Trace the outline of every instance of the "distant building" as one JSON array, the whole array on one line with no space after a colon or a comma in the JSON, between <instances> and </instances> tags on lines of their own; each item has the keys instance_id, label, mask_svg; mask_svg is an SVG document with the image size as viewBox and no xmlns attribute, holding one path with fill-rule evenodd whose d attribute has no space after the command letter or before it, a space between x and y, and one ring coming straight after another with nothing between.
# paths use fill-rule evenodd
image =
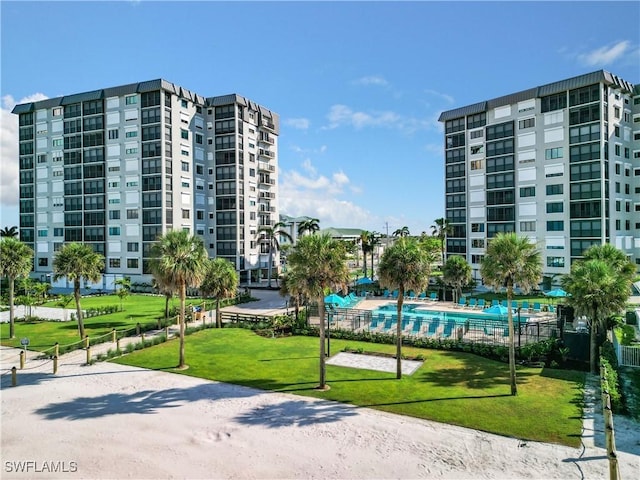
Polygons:
<instances>
[{"instance_id":1,"label":"distant building","mask_svg":"<svg viewBox=\"0 0 640 480\"><path fill-rule=\"evenodd\" d=\"M269 243L257 237L259 226L276 224L278 217L278 148L279 118L277 114L240 95L204 97L165 80L159 79L18 105L12 111L19 116L20 238L35 250L35 277L50 278L54 254L66 242L84 242L106 257L105 272L101 281L91 287L111 290L116 278L127 276L134 282L149 282L149 250L157 237L172 229L185 229L202 238L210 257L225 257L236 266L242 283L250 283L267 276Z\"/></svg>"},{"instance_id":2,"label":"distant building","mask_svg":"<svg viewBox=\"0 0 640 480\"><path fill-rule=\"evenodd\" d=\"M640 268L640 87L602 70L444 112L439 119L445 126L445 199L446 217L454 229L446 243L447 255L460 254L470 262L476 279L488 240L500 232L515 232L527 236L539 246L543 256L545 275L569 273L572 261L579 259L590 246L608 242L625 251Z\"/></svg>"}]
</instances>

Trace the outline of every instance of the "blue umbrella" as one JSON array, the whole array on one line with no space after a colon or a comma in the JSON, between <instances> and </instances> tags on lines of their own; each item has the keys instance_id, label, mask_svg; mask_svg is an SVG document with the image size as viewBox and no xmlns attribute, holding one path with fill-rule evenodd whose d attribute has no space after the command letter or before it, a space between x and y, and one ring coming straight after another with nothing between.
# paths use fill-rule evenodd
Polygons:
<instances>
[{"instance_id":1,"label":"blue umbrella","mask_svg":"<svg viewBox=\"0 0 640 480\"><path fill-rule=\"evenodd\" d=\"M362 277L364 278L359 279L354 283L357 285L362 285L374 283L372 282L374 281L367 277Z\"/></svg>"},{"instance_id":2,"label":"blue umbrella","mask_svg":"<svg viewBox=\"0 0 640 480\"><path fill-rule=\"evenodd\" d=\"M502 305L495 305L487 309L483 310L483 313L498 315L507 315L508 313L508 308Z\"/></svg>"},{"instance_id":3,"label":"blue umbrella","mask_svg":"<svg viewBox=\"0 0 640 480\"><path fill-rule=\"evenodd\" d=\"M567 292L560 288L556 288L545 293L546 296L551 297L558 298L570 296Z\"/></svg>"},{"instance_id":4,"label":"blue umbrella","mask_svg":"<svg viewBox=\"0 0 640 480\"><path fill-rule=\"evenodd\" d=\"M341 297L337 294L333 293L325 297L324 301L328 304L335 304L339 306L343 306L345 303L345 299Z\"/></svg>"}]
</instances>

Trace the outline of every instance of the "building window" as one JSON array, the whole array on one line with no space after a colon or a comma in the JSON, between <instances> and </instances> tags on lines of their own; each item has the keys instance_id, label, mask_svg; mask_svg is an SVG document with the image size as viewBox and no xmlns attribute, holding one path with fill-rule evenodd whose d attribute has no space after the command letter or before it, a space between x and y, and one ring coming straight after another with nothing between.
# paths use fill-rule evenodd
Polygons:
<instances>
[{"instance_id":1,"label":"building window","mask_svg":"<svg viewBox=\"0 0 640 480\"><path fill-rule=\"evenodd\" d=\"M535 127L535 117L519 120L518 125L518 129L523 129Z\"/></svg>"},{"instance_id":2,"label":"building window","mask_svg":"<svg viewBox=\"0 0 640 480\"><path fill-rule=\"evenodd\" d=\"M485 230L484 226L485 227L484 223L472 223L471 226L471 232L477 233L484 232Z\"/></svg>"},{"instance_id":3,"label":"building window","mask_svg":"<svg viewBox=\"0 0 640 480\"><path fill-rule=\"evenodd\" d=\"M137 104L138 102L138 98L136 95L132 95L130 96L126 96L125 99L125 103L126 105L130 105Z\"/></svg>"},{"instance_id":4,"label":"building window","mask_svg":"<svg viewBox=\"0 0 640 480\"><path fill-rule=\"evenodd\" d=\"M536 228L536 222L534 221L522 221L524 222L520 222L520 231L523 232L535 232Z\"/></svg>"},{"instance_id":5,"label":"building window","mask_svg":"<svg viewBox=\"0 0 640 480\"><path fill-rule=\"evenodd\" d=\"M48 266L48 258L38 258L38 266L39 266L43 267Z\"/></svg>"},{"instance_id":6,"label":"building window","mask_svg":"<svg viewBox=\"0 0 640 480\"><path fill-rule=\"evenodd\" d=\"M54 117L58 116L62 116L63 112L63 111L62 107L56 107L52 109L52 114Z\"/></svg>"},{"instance_id":7,"label":"building window","mask_svg":"<svg viewBox=\"0 0 640 480\"><path fill-rule=\"evenodd\" d=\"M564 229L564 221L547 221L547 231L563 231Z\"/></svg>"},{"instance_id":8,"label":"building window","mask_svg":"<svg viewBox=\"0 0 640 480\"><path fill-rule=\"evenodd\" d=\"M563 211L563 205L565 205L561 202L551 202L546 204L546 212L549 213L562 213Z\"/></svg>"},{"instance_id":9,"label":"building window","mask_svg":"<svg viewBox=\"0 0 640 480\"><path fill-rule=\"evenodd\" d=\"M121 264L121 262L120 258L109 258L109 267L112 268L120 268Z\"/></svg>"},{"instance_id":10,"label":"building window","mask_svg":"<svg viewBox=\"0 0 640 480\"><path fill-rule=\"evenodd\" d=\"M137 137L138 135L138 131L136 130L125 131L125 136L126 138L130 138Z\"/></svg>"},{"instance_id":11,"label":"building window","mask_svg":"<svg viewBox=\"0 0 640 480\"><path fill-rule=\"evenodd\" d=\"M550 148L545 150L545 159L547 160L554 159L563 158L563 147L559 147L555 148Z\"/></svg>"},{"instance_id":12,"label":"building window","mask_svg":"<svg viewBox=\"0 0 640 480\"><path fill-rule=\"evenodd\" d=\"M520 190L520 197L531 197L535 196L535 186L530 186L532 187L521 187Z\"/></svg>"},{"instance_id":13,"label":"building window","mask_svg":"<svg viewBox=\"0 0 640 480\"><path fill-rule=\"evenodd\" d=\"M113 140L114 139L118 139L119 133L118 129L112 129L108 131L108 138Z\"/></svg>"},{"instance_id":14,"label":"building window","mask_svg":"<svg viewBox=\"0 0 640 480\"><path fill-rule=\"evenodd\" d=\"M564 257L549 256L548 258L547 256L547 266L549 267L553 267L560 268L565 266L565 261Z\"/></svg>"},{"instance_id":15,"label":"building window","mask_svg":"<svg viewBox=\"0 0 640 480\"><path fill-rule=\"evenodd\" d=\"M138 268L139 262L137 258L132 258L134 259L129 258L128 260L127 258L127 268L133 269L134 268Z\"/></svg>"},{"instance_id":16,"label":"building window","mask_svg":"<svg viewBox=\"0 0 640 480\"><path fill-rule=\"evenodd\" d=\"M485 240L483 239L472 239L471 242L471 247L474 248L485 248Z\"/></svg>"},{"instance_id":17,"label":"building window","mask_svg":"<svg viewBox=\"0 0 640 480\"><path fill-rule=\"evenodd\" d=\"M112 220L116 220L121 218L120 215L120 210L109 210L109 219Z\"/></svg>"},{"instance_id":18,"label":"building window","mask_svg":"<svg viewBox=\"0 0 640 480\"><path fill-rule=\"evenodd\" d=\"M127 251L130 252L138 252L139 250L139 243L132 242L128 242L127 245Z\"/></svg>"},{"instance_id":19,"label":"building window","mask_svg":"<svg viewBox=\"0 0 640 480\"><path fill-rule=\"evenodd\" d=\"M182 218L185 219L189 219L190 217L190 210L186 209L182 209Z\"/></svg>"},{"instance_id":20,"label":"building window","mask_svg":"<svg viewBox=\"0 0 640 480\"><path fill-rule=\"evenodd\" d=\"M552 184L546 186L546 194L549 195L554 195L563 194L563 184Z\"/></svg>"}]
</instances>

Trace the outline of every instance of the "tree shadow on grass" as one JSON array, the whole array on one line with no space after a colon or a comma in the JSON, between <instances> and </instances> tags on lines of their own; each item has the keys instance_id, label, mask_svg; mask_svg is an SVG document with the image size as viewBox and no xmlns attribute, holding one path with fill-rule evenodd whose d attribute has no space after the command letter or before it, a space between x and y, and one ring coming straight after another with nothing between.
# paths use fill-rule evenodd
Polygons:
<instances>
[{"instance_id":1,"label":"tree shadow on grass","mask_svg":"<svg viewBox=\"0 0 640 480\"><path fill-rule=\"evenodd\" d=\"M491 394L487 395L479 395L459 396L453 397L431 398L404 401L381 403L376 403L357 405L362 408L371 407L369 408L378 407L396 405L403 405L425 403L441 401L456 400L486 399L493 398L511 397L510 394Z\"/></svg>"},{"instance_id":2,"label":"tree shadow on grass","mask_svg":"<svg viewBox=\"0 0 640 480\"><path fill-rule=\"evenodd\" d=\"M446 387L459 386L471 389L487 389L502 385L509 385L510 379L508 365L484 361L479 362L477 358L468 357L468 359L463 357L464 366L460 366L445 368L441 368L431 371L423 369L419 370L414 376L417 380L432 384L438 387ZM519 369L515 372L518 385L526 384L529 378L536 375L530 372Z\"/></svg>"},{"instance_id":3,"label":"tree shadow on grass","mask_svg":"<svg viewBox=\"0 0 640 480\"><path fill-rule=\"evenodd\" d=\"M259 359L259 361L264 362L280 361L301 360L305 360L316 359L319 357L315 356L309 356L305 357L287 357L277 358Z\"/></svg>"}]
</instances>

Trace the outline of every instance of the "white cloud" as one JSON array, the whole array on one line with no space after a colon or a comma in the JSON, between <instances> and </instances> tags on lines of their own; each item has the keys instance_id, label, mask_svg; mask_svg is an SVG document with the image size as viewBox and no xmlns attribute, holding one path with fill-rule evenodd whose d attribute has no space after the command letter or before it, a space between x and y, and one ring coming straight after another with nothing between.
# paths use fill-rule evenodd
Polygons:
<instances>
[{"instance_id":1,"label":"white cloud","mask_svg":"<svg viewBox=\"0 0 640 480\"><path fill-rule=\"evenodd\" d=\"M329 123L324 129L335 129L341 127L352 127L358 130L370 127L377 127L393 129L400 131L405 134L411 134L420 130L433 130L434 126L433 121L428 118L423 119L412 117L406 117L395 112L389 111L374 111L370 112L356 111L350 107L342 104L338 104L330 107L327 117Z\"/></svg>"},{"instance_id":2,"label":"white cloud","mask_svg":"<svg viewBox=\"0 0 640 480\"><path fill-rule=\"evenodd\" d=\"M426 93L444 100L449 104L453 104L456 100L450 95L433 90L429 89L426 89L425 92Z\"/></svg>"},{"instance_id":3,"label":"white cloud","mask_svg":"<svg viewBox=\"0 0 640 480\"><path fill-rule=\"evenodd\" d=\"M360 85L367 86L371 85L376 86L388 86L388 81L381 76L377 75L369 76L362 77L351 82L356 85Z\"/></svg>"},{"instance_id":4,"label":"white cloud","mask_svg":"<svg viewBox=\"0 0 640 480\"><path fill-rule=\"evenodd\" d=\"M301 165L306 174L293 170L281 172L281 176L279 192L280 199L279 203L280 213L292 216L308 216L319 219L321 228L336 227L365 228L373 220L370 212L345 198L347 189L351 191L357 190L350 185L350 178L342 171L332 173L330 178L324 175L320 175L308 159Z\"/></svg>"},{"instance_id":5,"label":"white cloud","mask_svg":"<svg viewBox=\"0 0 640 480\"><path fill-rule=\"evenodd\" d=\"M308 119L304 118L291 118L286 120L285 120L284 124L293 128L301 130L306 130L308 129L310 125L310 121Z\"/></svg>"},{"instance_id":6,"label":"white cloud","mask_svg":"<svg viewBox=\"0 0 640 480\"><path fill-rule=\"evenodd\" d=\"M393 112L387 111L370 113L355 111L345 105L338 104L331 107L327 117L329 121L329 128L333 129L345 125L352 126L358 129L370 126L391 126L400 120L400 116Z\"/></svg>"},{"instance_id":7,"label":"white cloud","mask_svg":"<svg viewBox=\"0 0 640 480\"><path fill-rule=\"evenodd\" d=\"M578 55L578 58L582 63L592 67L609 65L621 58L632 49L630 41L624 40L611 45L601 47L589 52Z\"/></svg>"},{"instance_id":8,"label":"white cloud","mask_svg":"<svg viewBox=\"0 0 640 480\"><path fill-rule=\"evenodd\" d=\"M17 104L33 102L49 98L41 93L36 93L17 101L10 95L6 95L2 97L2 101L0 127L0 157L2 160L2 168L0 172L0 206L3 212L3 217L5 217L5 211L13 213L17 211L19 183L18 138L19 129L18 126L18 116L10 112Z\"/></svg>"}]
</instances>

